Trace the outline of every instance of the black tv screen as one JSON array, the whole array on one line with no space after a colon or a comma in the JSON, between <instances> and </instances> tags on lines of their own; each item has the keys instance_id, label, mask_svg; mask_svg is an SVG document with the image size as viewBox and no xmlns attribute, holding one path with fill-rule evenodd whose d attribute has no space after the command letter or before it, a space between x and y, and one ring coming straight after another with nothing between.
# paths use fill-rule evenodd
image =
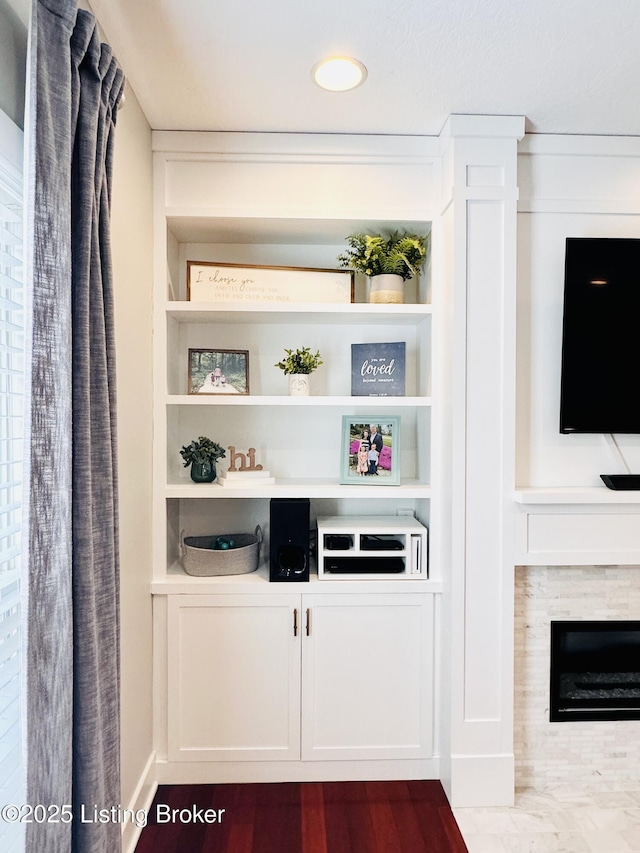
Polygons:
<instances>
[{"instance_id":1,"label":"black tv screen","mask_svg":"<svg viewBox=\"0 0 640 853\"><path fill-rule=\"evenodd\" d=\"M640 433L640 240L616 238L567 238L566 243L560 419L560 432L565 433Z\"/></svg>"}]
</instances>

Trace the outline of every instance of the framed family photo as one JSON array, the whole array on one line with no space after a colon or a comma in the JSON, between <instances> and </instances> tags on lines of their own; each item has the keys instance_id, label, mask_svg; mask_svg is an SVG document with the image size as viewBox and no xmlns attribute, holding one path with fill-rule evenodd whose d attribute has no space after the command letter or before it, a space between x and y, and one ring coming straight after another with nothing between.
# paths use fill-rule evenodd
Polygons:
<instances>
[{"instance_id":1,"label":"framed family photo","mask_svg":"<svg viewBox=\"0 0 640 853\"><path fill-rule=\"evenodd\" d=\"M249 394L249 351L243 350L188 349L188 394Z\"/></svg>"},{"instance_id":2,"label":"framed family photo","mask_svg":"<svg viewBox=\"0 0 640 853\"><path fill-rule=\"evenodd\" d=\"M342 416L342 427L340 484L371 485L400 485L400 417L381 416L359 416Z\"/></svg>"}]
</instances>

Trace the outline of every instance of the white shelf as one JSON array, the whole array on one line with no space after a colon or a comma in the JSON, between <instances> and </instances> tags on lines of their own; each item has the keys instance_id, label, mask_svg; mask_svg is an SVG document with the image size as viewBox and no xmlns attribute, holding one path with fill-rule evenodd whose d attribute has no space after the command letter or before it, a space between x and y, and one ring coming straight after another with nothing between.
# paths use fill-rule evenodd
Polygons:
<instances>
[{"instance_id":1,"label":"white shelf","mask_svg":"<svg viewBox=\"0 0 640 853\"><path fill-rule=\"evenodd\" d=\"M640 492L611 490L603 487L566 487L517 489L514 495L517 507L515 523L515 565L551 566L632 565L640 564Z\"/></svg>"},{"instance_id":2,"label":"white shelf","mask_svg":"<svg viewBox=\"0 0 640 853\"><path fill-rule=\"evenodd\" d=\"M167 302L166 311L167 316L183 323L211 323L219 320L226 323L279 324L283 323L308 322L333 325L361 323L386 325L390 324L416 326L432 314L432 306L424 304L384 304L346 303L342 304L312 303L264 303L247 305L236 303L209 303L182 301Z\"/></svg>"},{"instance_id":3,"label":"white shelf","mask_svg":"<svg viewBox=\"0 0 640 853\"><path fill-rule=\"evenodd\" d=\"M304 215L300 210L291 211L289 216L255 216L254 208L234 209L232 215L227 207L216 210L209 208L204 210L197 206L171 206L165 208L167 224L176 238L182 243L229 243L236 244L343 245L346 233L370 233L380 227L378 217L363 216L361 211L353 210L353 216L330 218L322 218ZM428 210L424 210L424 217L391 219L383 217L391 229L420 233L427 229L432 218Z\"/></svg>"},{"instance_id":4,"label":"white shelf","mask_svg":"<svg viewBox=\"0 0 640 853\"><path fill-rule=\"evenodd\" d=\"M578 487L532 488L517 489L514 494L514 499L517 504L528 505L579 505L640 504L640 491L625 491L608 489L604 485L600 487Z\"/></svg>"},{"instance_id":5,"label":"white shelf","mask_svg":"<svg viewBox=\"0 0 640 853\"><path fill-rule=\"evenodd\" d=\"M268 486L257 486L242 488L226 488L217 483L207 484L188 483L166 485L165 498L191 499L195 498L214 499L245 498L286 498L301 497L313 499L326 498L338 498L415 499L431 498L431 487L412 480L397 486L340 485L334 480L312 480L278 479L276 483Z\"/></svg>"},{"instance_id":6,"label":"white shelf","mask_svg":"<svg viewBox=\"0 0 640 853\"><path fill-rule=\"evenodd\" d=\"M299 397L283 395L168 395L165 402L169 406L267 406L306 407L329 406L352 409L356 408L365 408L370 411L394 408L430 408L432 403L431 397L399 397L327 396L314 395L307 397Z\"/></svg>"},{"instance_id":7,"label":"white shelf","mask_svg":"<svg viewBox=\"0 0 640 853\"><path fill-rule=\"evenodd\" d=\"M157 595L180 594L213 594L218 593L235 594L250 593L258 591L262 594L282 594L284 585L277 583L269 583L267 569L263 565L255 572L234 576L198 577L187 575L177 560L169 568L165 579L153 581L151 591ZM351 580L319 580L316 573L312 573L309 581L286 585L288 592L294 585L297 592L306 592L312 590L314 594L357 593L373 591L383 593L402 593L419 591L433 593L442 593L442 582L422 578L397 580L385 578L373 581Z\"/></svg>"}]
</instances>

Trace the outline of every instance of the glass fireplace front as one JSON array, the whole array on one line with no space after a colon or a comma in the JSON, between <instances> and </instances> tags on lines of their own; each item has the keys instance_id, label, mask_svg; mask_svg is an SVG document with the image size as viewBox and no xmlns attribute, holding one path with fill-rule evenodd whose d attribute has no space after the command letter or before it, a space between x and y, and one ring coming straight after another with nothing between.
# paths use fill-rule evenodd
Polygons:
<instances>
[{"instance_id":1,"label":"glass fireplace front","mask_svg":"<svg viewBox=\"0 0 640 853\"><path fill-rule=\"evenodd\" d=\"M640 719L640 621L551 621L551 692L550 721L609 720Z\"/></svg>"}]
</instances>

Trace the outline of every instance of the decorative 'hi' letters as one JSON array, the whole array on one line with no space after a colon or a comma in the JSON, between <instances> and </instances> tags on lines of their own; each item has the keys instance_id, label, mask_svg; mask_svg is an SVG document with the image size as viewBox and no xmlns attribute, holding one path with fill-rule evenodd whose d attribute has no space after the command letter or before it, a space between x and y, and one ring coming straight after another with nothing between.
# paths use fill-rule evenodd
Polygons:
<instances>
[{"instance_id":1,"label":"decorative 'hi' letters","mask_svg":"<svg viewBox=\"0 0 640 853\"><path fill-rule=\"evenodd\" d=\"M252 447L248 449L247 453L240 452L233 446L229 446L228 449L230 454L229 471L262 471L264 467L260 464L256 464L255 459L256 449ZM236 461L239 465L239 468L236 467Z\"/></svg>"}]
</instances>

